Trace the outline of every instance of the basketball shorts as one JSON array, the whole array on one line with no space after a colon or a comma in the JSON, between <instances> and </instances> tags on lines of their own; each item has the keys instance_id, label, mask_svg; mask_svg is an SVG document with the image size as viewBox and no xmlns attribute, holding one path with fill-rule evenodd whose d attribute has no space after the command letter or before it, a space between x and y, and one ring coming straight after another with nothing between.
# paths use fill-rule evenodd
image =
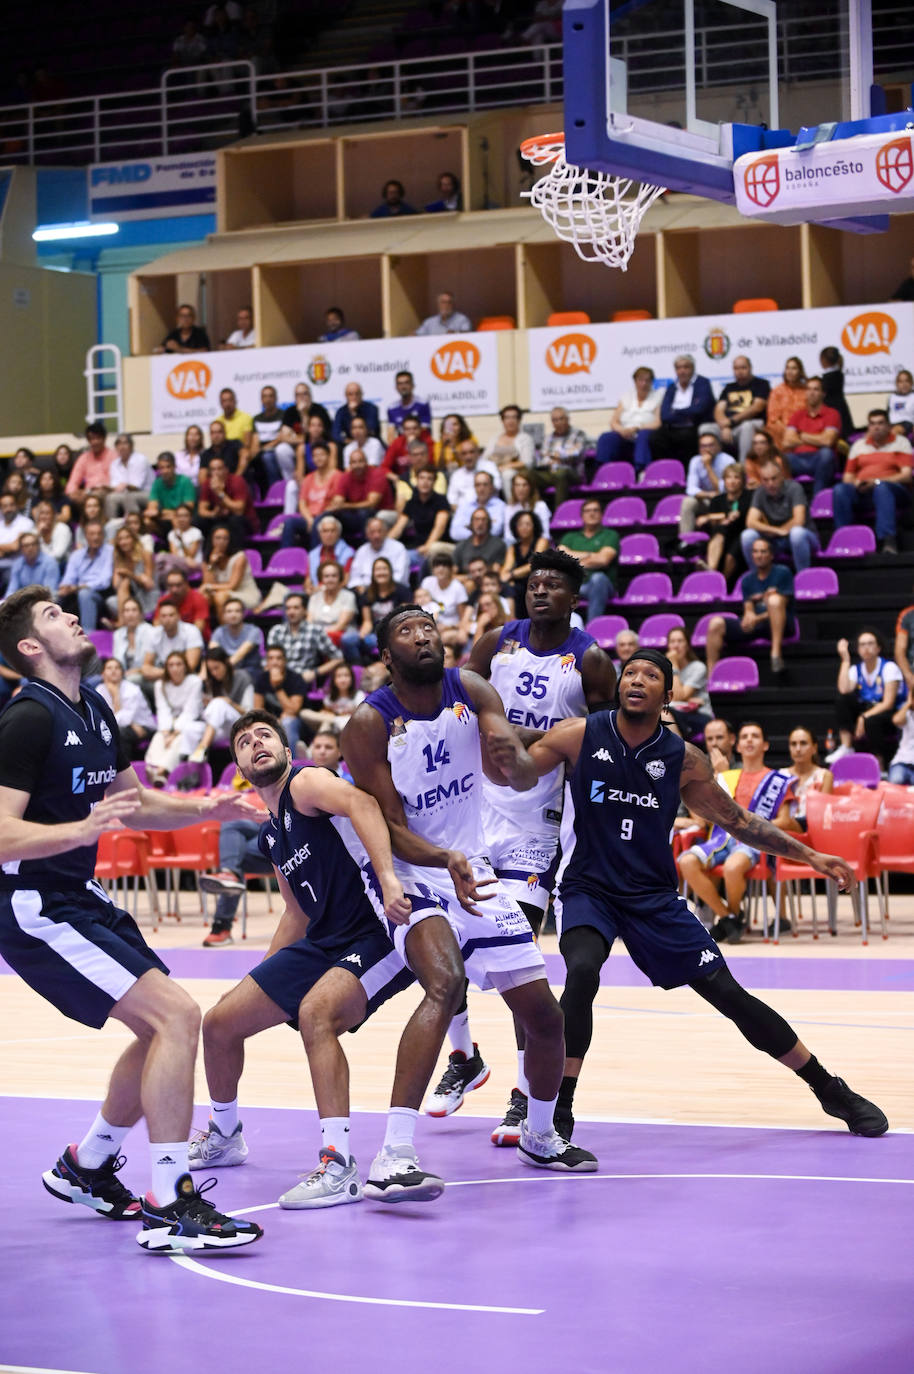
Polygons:
<instances>
[{"instance_id":1,"label":"basketball shorts","mask_svg":"<svg viewBox=\"0 0 914 1374\"><path fill-rule=\"evenodd\" d=\"M370 928L349 943L332 949L326 949L304 938L278 951L253 968L249 975L272 1001L281 1007L294 1027L298 1027L299 1006L303 998L330 969L339 968L349 971L358 979L367 996L367 1007L361 1025L386 1001L416 981L380 925Z\"/></svg>"},{"instance_id":2,"label":"basketball shorts","mask_svg":"<svg viewBox=\"0 0 914 1374\"><path fill-rule=\"evenodd\" d=\"M69 1018L98 1029L105 1024L112 1008L147 971L157 969L167 974L170 970L147 944L129 913L115 906L99 883L93 880L83 889L44 891L21 889L0 891L0 955L29 986Z\"/></svg>"},{"instance_id":3,"label":"basketball shorts","mask_svg":"<svg viewBox=\"0 0 914 1374\"><path fill-rule=\"evenodd\" d=\"M731 836L727 835L721 844L715 845L710 841L702 842L692 846L683 853L694 853L700 861L703 868L711 868L724 863L727 858L734 854L743 854L750 860L752 868L758 863L761 857L761 851L747 845Z\"/></svg>"},{"instance_id":4,"label":"basketball shorts","mask_svg":"<svg viewBox=\"0 0 914 1374\"><path fill-rule=\"evenodd\" d=\"M486 814L485 831L489 860L502 886L515 903L529 904L544 914L548 907L557 866L560 827L543 824L537 832L525 831L513 821L488 808Z\"/></svg>"},{"instance_id":5,"label":"basketball shorts","mask_svg":"<svg viewBox=\"0 0 914 1374\"><path fill-rule=\"evenodd\" d=\"M442 916L448 921L461 951L467 976L481 990L504 990L546 977L545 962L535 942L527 917L497 878L490 863L483 858L471 861L478 880L491 879L490 884L481 888L482 899L476 904L482 915L476 916L461 907L447 870L397 865L397 873L413 906L410 921L406 926L390 925L390 935L399 954L408 964L408 935L418 923L431 916Z\"/></svg>"},{"instance_id":6,"label":"basketball shorts","mask_svg":"<svg viewBox=\"0 0 914 1374\"><path fill-rule=\"evenodd\" d=\"M725 963L718 947L684 898L675 893L660 892L646 897L623 899L586 890L565 888L556 902L557 925L561 939L572 928L585 926L592 927L602 934L610 948L617 937L622 939L634 963L655 986L669 989L688 984L707 975Z\"/></svg>"}]
</instances>

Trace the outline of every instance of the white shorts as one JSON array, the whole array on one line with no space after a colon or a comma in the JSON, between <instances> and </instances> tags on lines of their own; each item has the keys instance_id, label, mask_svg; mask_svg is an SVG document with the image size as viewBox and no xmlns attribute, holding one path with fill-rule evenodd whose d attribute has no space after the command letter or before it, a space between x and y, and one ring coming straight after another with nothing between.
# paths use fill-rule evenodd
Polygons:
<instances>
[{"instance_id":1,"label":"white shorts","mask_svg":"<svg viewBox=\"0 0 914 1374\"><path fill-rule=\"evenodd\" d=\"M409 925L390 925L390 934L398 953L408 965L408 934L413 927L430 916L444 916L450 925L461 951L467 975L480 990L505 990L546 976L545 962L536 944L527 918L500 881L482 890L489 896L478 904L482 916L475 916L461 907L447 870L397 864L397 873L413 906ZM494 878L494 870L484 859L471 861L476 878Z\"/></svg>"},{"instance_id":2,"label":"white shorts","mask_svg":"<svg viewBox=\"0 0 914 1374\"><path fill-rule=\"evenodd\" d=\"M559 827L543 824L536 833L523 830L516 822L489 809L485 817L485 836L489 847L488 856L495 872L508 895L516 902L527 904L545 913L548 907L553 886L559 843Z\"/></svg>"}]
</instances>

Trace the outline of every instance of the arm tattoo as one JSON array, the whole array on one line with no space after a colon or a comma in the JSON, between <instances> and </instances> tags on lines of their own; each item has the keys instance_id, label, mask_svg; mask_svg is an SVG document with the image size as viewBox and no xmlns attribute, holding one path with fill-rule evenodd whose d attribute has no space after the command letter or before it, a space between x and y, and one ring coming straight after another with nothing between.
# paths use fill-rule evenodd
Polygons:
<instances>
[{"instance_id":1,"label":"arm tattoo","mask_svg":"<svg viewBox=\"0 0 914 1374\"><path fill-rule=\"evenodd\" d=\"M809 848L789 832L782 830L770 822L745 810L715 782L709 786L701 786L700 798L690 802L697 813L719 824L736 839L756 849L806 863L809 859ZM720 796L711 796L712 788Z\"/></svg>"}]
</instances>

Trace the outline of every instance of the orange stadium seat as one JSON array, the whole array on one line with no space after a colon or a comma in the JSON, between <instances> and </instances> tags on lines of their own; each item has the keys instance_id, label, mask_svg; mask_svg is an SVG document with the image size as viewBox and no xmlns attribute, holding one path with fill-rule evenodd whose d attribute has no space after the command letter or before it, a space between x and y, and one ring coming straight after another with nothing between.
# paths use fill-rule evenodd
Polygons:
<instances>
[{"instance_id":1,"label":"orange stadium seat","mask_svg":"<svg viewBox=\"0 0 914 1374\"><path fill-rule=\"evenodd\" d=\"M553 312L548 318L547 323L548 327L560 327L576 325L589 325L592 321L588 313L583 311L566 311L564 312Z\"/></svg>"},{"instance_id":2,"label":"orange stadium seat","mask_svg":"<svg viewBox=\"0 0 914 1374\"><path fill-rule=\"evenodd\" d=\"M772 298L745 298L733 302L733 313L752 313L770 311L777 311L779 307L777 302Z\"/></svg>"},{"instance_id":3,"label":"orange stadium seat","mask_svg":"<svg viewBox=\"0 0 914 1374\"><path fill-rule=\"evenodd\" d=\"M630 322L653 319L652 313L645 309L622 309L613 312L611 319L613 323L626 322Z\"/></svg>"},{"instance_id":4,"label":"orange stadium seat","mask_svg":"<svg viewBox=\"0 0 914 1374\"><path fill-rule=\"evenodd\" d=\"M516 327L516 322L513 316L492 316L490 317L485 317L479 321L476 327L478 331L514 330Z\"/></svg>"}]
</instances>

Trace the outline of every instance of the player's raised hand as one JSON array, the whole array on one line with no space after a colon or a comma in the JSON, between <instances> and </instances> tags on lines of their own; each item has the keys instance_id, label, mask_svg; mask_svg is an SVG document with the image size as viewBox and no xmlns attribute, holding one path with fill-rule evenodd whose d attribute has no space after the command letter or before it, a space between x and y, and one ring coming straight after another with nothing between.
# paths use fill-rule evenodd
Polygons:
<instances>
[{"instance_id":1,"label":"player's raised hand","mask_svg":"<svg viewBox=\"0 0 914 1374\"><path fill-rule=\"evenodd\" d=\"M855 881L854 874L848 864L840 857L812 851L806 860L810 866L825 877L836 881L840 891L852 891Z\"/></svg>"},{"instance_id":2,"label":"player's raised hand","mask_svg":"<svg viewBox=\"0 0 914 1374\"><path fill-rule=\"evenodd\" d=\"M95 843L103 832L124 829L124 819L139 809L141 803L138 794L134 791L125 791L103 799L94 806L87 817L79 823L85 835L84 843L88 845Z\"/></svg>"},{"instance_id":3,"label":"player's raised hand","mask_svg":"<svg viewBox=\"0 0 914 1374\"><path fill-rule=\"evenodd\" d=\"M493 877L478 880L465 854L460 851L449 851L448 872L453 882L461 907L473 915L479 916L483 914L474 903L490 899L495 893L484 893L479 889L495 884L498 880Z\"/></svg>"},{"instance_id":4,"label":"player's raised hand","mask_svg":"<svg viewBox=\"0 0 914 1374\"><path fill-rule=\"evenodd\" d=\"M399 880L394 878L382 883L382 891L385 914L388 920L397 925L404 925L409 923L412 908L410 900L405 894Z\"/></svg>"}]
</instances>

